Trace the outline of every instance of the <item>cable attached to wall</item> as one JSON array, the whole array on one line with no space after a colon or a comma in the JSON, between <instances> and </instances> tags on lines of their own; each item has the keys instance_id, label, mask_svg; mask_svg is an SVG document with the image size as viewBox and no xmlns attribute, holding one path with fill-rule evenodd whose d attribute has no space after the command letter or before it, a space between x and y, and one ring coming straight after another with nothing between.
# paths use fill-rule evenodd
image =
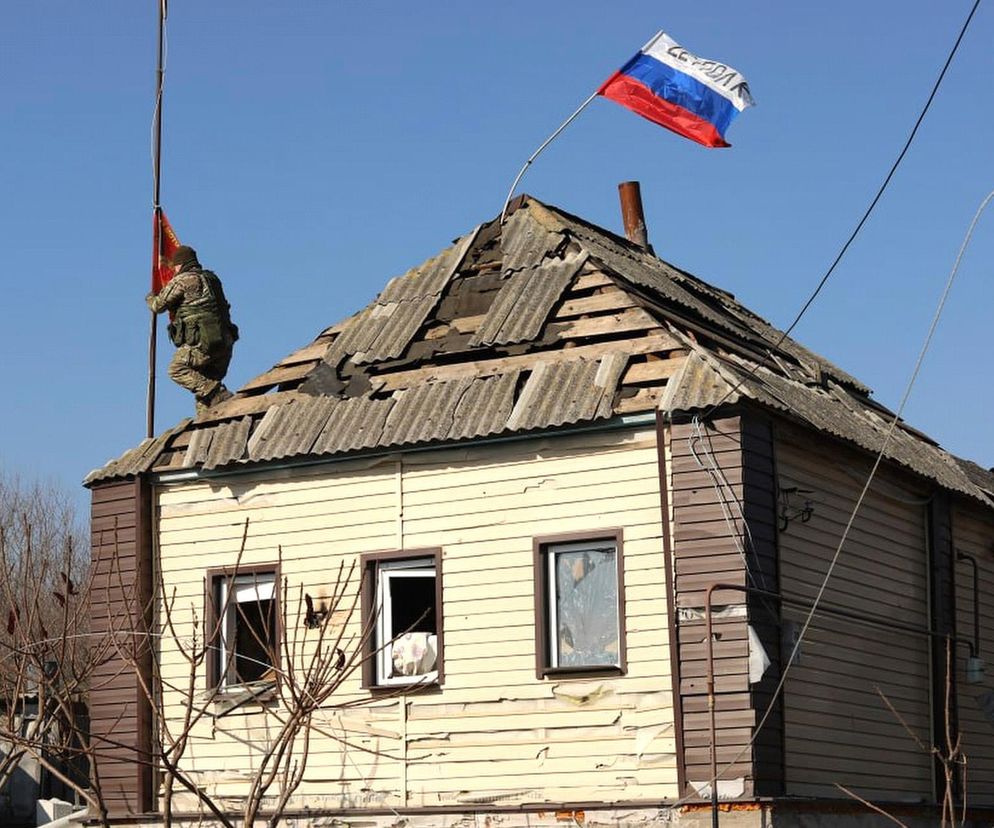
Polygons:
<instances>
[{"instance_id":1,"label":"cable attached to wall","mask_svg":"<svg viewBox=\"0 0 994 828\"><path fill-rule=\"evenodd\" d=\"M994 198L993 190L982 201L971 222L961 245L946 283L922 346L896 412L891 420L873 464L857 499L829 565L791 651L784 663L778 683L765 710L748 742L709 782L712 786L751 749L771 715L782 692L793 664L830 581L856 518L885 455L888 446L909 399L933 339L964 255L981 216ZM700 794L696 793L677 799L674 807L695 798Z\"/></svg>"},{"instance_id":2,"label":"cable attached to wall","mask_svg":"<svg viewBox=\"0 0 994 828\"><path fill-rule=\"evenodd\" d=\"M924 119L933 102L971 22L982 0L975 0L970 10L923 107L918 116L903 146L873 198L827 270L822 277L789 326L785 329L770 350L777 351L812 305L859 234L882 197L911 146ZM716 403L709 408L703 416L705 420L709 419L715 411L740 389L746 381L756 376L759 366L758 364Z\"/></svg>"},{"instance_id":3,"label":"cable attached to wall","mask_svg":"<svg viewBox=\"0 0 994 828\"><path fill-rule=\"evenodd\" d=\"M755 546L750 528L739 500L713 455L709 437L704 430L700 416L695 416L692 421L692 433L687 440L689 450L699 468L707 473L711 481L727 527L743 564L747 578L755 587L764 590L768 589L761 567L756 567L760 582L756 583L745 547L734 524L734 518L728 506L729 502L734 503L750 550L755 554ZM702 446L702 452L698 452L697 445ZM707 461L702 460L701 453Z\"/></svg>"}]
</instances>

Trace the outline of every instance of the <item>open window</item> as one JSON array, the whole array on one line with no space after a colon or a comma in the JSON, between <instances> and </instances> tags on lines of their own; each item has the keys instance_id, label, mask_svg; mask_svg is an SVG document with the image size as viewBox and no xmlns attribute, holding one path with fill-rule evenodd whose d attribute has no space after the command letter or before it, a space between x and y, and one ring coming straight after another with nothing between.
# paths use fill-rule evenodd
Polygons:
<instances>
[{"instance_id":1,"label":"open window","mask_svg":"<svg viewBox=\"0 0 994 828\"><path fill-rule=\"evenodd\" d=\"M275 679L279 648L277 572L275 566L240 570L236 573L215 571L210 574L212 617L211 630L216 628L217 633L209 654L208 665L212 686L224 689L251 683Z\"/></svg>"},{"instance_id":2,"label":"open window","mask_svg":"<svg viewBox=\"0 0 994 828\"><path fill-rule=\"evenodd\" d=\"M620 673L625 671L625 635L621 537L619 532L603 537L566 536L561 538L537 539L535 543L536 621L537 673L540 677L556 673Z\"/></svg>"},{"instance_id":3,"label":"open window","mask_svg":"<svg viewBox=\"0 0 994 828\"><path fill-rule=\"evenodd\" d=\"M414 552L374 553L363 557L363 617L368 634L363 682L369 687L387 687L409 684L441 683L442 662L440 552L436 550Z\"/></svg>"}]
</instances>

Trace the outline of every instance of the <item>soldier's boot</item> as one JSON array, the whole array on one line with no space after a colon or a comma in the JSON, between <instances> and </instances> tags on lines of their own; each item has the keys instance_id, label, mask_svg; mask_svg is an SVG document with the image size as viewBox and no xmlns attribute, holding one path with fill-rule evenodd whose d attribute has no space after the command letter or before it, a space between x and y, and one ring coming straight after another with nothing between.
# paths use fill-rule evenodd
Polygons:
<instances>
[{"instance_id":1,"label":"soldier's boot","mask_svg":"<svg viewBox=\"0 0 994 828\"><path fill-rule=\"evenodd\" d=\"M212 408L225 400L229 399L233 396L223 383L218 382L214 389L204 398L204 402L208 408Z\"/></svg>"},{"instance_id":2,"label":"soldier's boot","mask_svg":"<svg viewBox=\"0 0 994 828\"><path fill-rule=\"evenodd\" d=\"M217 382L210 391L202 395L196 396L196 413L198 416L206 412L224 400L230 399L233 395L221 382Z\"/></svg>"},{"instance_id":3,"label":"soldier's boot","mask_svg":"<svg viewBox=\"0 0 994 828\"><path fill-rule=\"evenodd\" d=\"M232 397L234 395L225 387L223 383L219 383L212 396L209 403L212 407Z\"/></svg>"}]
</instances>

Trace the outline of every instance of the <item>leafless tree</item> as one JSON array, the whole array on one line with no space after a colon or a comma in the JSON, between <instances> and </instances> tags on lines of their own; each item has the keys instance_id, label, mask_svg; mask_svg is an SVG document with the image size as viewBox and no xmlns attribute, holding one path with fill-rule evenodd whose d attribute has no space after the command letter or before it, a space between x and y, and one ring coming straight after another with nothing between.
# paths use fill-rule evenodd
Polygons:
<instances>
[{"instance_id":1,"label":"leafless tree","mask_svg":"<svg viewBox=\"0 0 994 828\"><path fill-rule=\"evenodd\" d=\"M66 788L74 792L98 814L105 810L99 792L89 784L86 772L86 698L93 669L105 655L107 649L89 635L90 593L84 536L70 498L55 486L36 483L28 484L9 475L0 475L0 744L0 788L7 785L25 758L32 758Z\"/></svg>"},{"instance_id":2,"label":"leafless tree","mask_svg":"<svg viewBox=\"0 0 994 828\"><path fill-rule=\"evenodd\" d=\"M233 599L230 588L219 597L207 582L203 584L208 606L203 610L196 602L184 607L175 589L167 589L159 570L154 631L160 652L169 650L183 669L154 670L149 681L140 669L140 648L134 644L151 631L118 626L112 636L118 657L139 675L142 692L159 714L153 763L162 775L160 796L164 828L175 824L174 797L183 790L196 801L201 812L227 828L251 828L260 819L275 828L305 776L312 737L316 732L336 740L346 748L381 753L349 744L344 735L328 731L316 718L320 712L351 705L335 701L336 691L371 657L365 644L372 634L375 618L353 626L359 603L358 575L355 564L339 566L335 581L317 606L300 584L292 585L285 576L272 586L277 611ZM246 706L265 718L265 739L248 745L257 758L247 780L240 814L234 814L224 801L199 781L188 752L198 726L223 727L224 717ZM244 634L251 635L253 659L263 674L252 681L241 681L236 660L245 658L225 643L225 619L236 619ZM223 577L236 577L239 573L249 528L246 520L238 555ZM144 614L138 606L121 618L141 619ZM278 550L278 571L282 573L282 549ZM171 713L164 715L163 700L168 700Z\"/></svg>"},{"instance_id":3,"label":"leafless tree","mask_svg":"<svg viewBox=\"0 0 994 828\"><path fill-rule=\"evenodd\" d=\"M953 640L947 638L945 642L946 660L943 718L943 734L936 734L936 744L930 744L911 727L885 694L878 687L874 688L883 703L922 752L933 758L942 767L944 780L941 808L941 828L961 828L966 824L967 810L967 800L966 757L962 750L962 736L954 730L952 713L953 697L952 671L953 667ZM843 785L836 783L836 787L850 797L893 822L906 828L905 823L879 806L865 799ZM957 798L960 804L960 811L957 815Z\"/></svg>"}]
</instances>

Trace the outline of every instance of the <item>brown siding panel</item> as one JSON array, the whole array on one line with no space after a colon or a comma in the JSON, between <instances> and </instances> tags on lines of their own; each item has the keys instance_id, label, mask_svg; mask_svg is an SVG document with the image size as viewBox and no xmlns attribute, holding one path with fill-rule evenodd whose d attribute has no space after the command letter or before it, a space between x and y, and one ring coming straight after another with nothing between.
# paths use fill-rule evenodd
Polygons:
<instances>
[{"instance_id":1,"label":"brown siding panel","mask_svg":"<svg viewBox=\"0 0 994 828\"><path fill-rule=\"evenodd\" d=\"M669 472L672 497L674 565L677 606L682 613L678 626L680 689L687 781L698 788L711 777L705 627L702 616L708 586L718 582L741 586L761 586L776 592L777 574L772 436L768 424L749 413L716 421L700 432L690 423L672 424ZM774 663L779 650L778 611L774 605L771 625L767 604L741 591L718 589L712 595L712 608L718 612L727 605L742 609L734 618L714 618L714 659L719 796L736 795L736 780L741 780L741 797L764 796L782 793L782 737L779 706L753 746L748 746L755 725L779 676L775 663L760 683L750 685L748 628L751 624ZM749 523L749 536L744 532L739 507Z\"/></svg>"},{"instance_id":2,"label":"brown siding panel","mask_svg":"<svg viewBox=\"0 0 994 828\"><path fill-rule=\"evenodd\" d=\"M881 468L861 508L822 601L822 606L880 618L881 623L817 613L805 636L797 661L790 669L784 692L786 794L843 798L836 782L872 800L931 800L933 796L932 764L877 694L879 687L913 730L928 741L931 728L928 568L926 533L926 494L904 479ZM794 487L809 491L793 494L791 507L810 501L814 508L809 520L793 519L780 533L779 542L786 648L792 644L791 632L800 628L828 568L870 466L871 458L813 438L810 433L784 424L777 427L777 473L781 491ZM919 631L895 628L894 622Z\"/></svg>"},{"instance_id":3,"label":"brown siding panel","mask_svg":"<svg viewBox=\"0 0 994 828\"><path fill-rule=\"evenodd\" d=\"M749 529L748 545L751 585L775 593L781 590L776 537L776 505L773 431L769 422L755 417L743 418L741 435L743 452L743 510ZM750 685L753 707L760 719L773 704L767 721L753 742L754 785L756 795L775 796L784 794L783 717L783 698L773 696L780 680L780 636L781 622L779 602L753 592L748 595L748 615L749 621L771 663L759 681Z\"/></svg>"},{"instance_id":4,"label":"brown siding panel","mask_svg":"<svg viewBox=\"0 0 994 828\"><path fill-rule=\"evenodd\" d=\"M138 479L92 488L91 563L94 572L91 614L95 631L138 629L144 620L136 616L128 622L126 614L145 604L151 588L148 550L150 503L147 485ZM115 817L150 811L152 804L150 753L151 711L140 689L137 677L127 659L114 655L95 670L89 723L98 757L93 776L98 777L110 814ZM147 643L138 645L137 653L143 670L149 672L151 654Z\"/></svg>"},{"instance_id":5,"label":"brown siding panel","mask_svg":"<svg viewBox=\"0 0 994 828\"><path fill-rule=\"evenodd\" d=\"M965 644L958 645L956 674L959 721L962 738L962 749L967 761L967 794L970 804L994 806L994 672L994 518L965 503L954 507L952 525L955 551L969 555L976 559L979 579L980 655L986 665L986 675L981 683L967 683L966 670L967 648ZM974 591L972 566L965 559L956 563L955 576L956 636L972 642L974 637Z\"/></svg>"}]
</instances>

